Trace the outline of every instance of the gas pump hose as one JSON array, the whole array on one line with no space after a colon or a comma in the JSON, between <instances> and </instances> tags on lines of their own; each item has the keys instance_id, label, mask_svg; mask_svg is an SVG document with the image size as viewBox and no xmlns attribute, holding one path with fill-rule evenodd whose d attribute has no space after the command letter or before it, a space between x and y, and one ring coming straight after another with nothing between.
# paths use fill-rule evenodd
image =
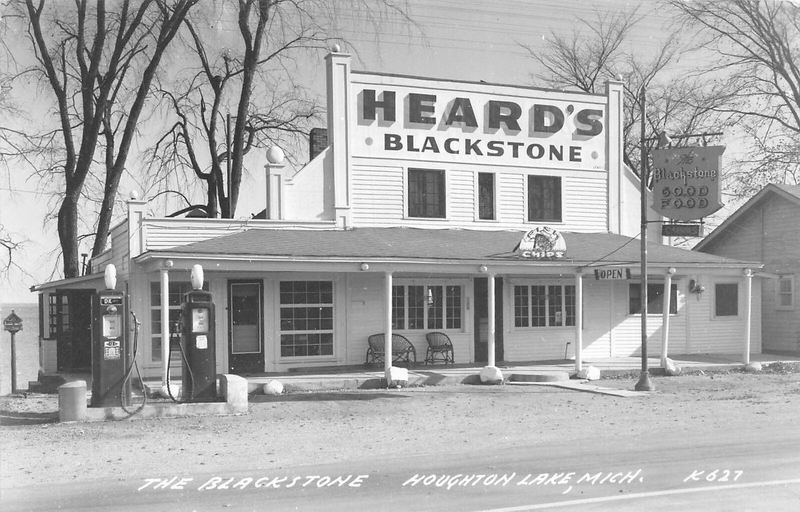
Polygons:
<instances>
[{"instance_id":1,"label":"gas pump hose","mask_svg":"<svg viewBox=\"0 0 800 512\"><path fill-rule=\"evenodd\" d=\"M138 341L139 327L141 324L133 311L130 311L134 325L134 335L132 355L132 359L123 377L120 393L120 403L122 408L130 417L141 411L145 406L147 402L147 392L136 360L138 349ZM142 390L142 403L135 409L129 410L125 403L125 385L129 380L134 368L135 368L139 381L141 392Z\"/></svg>"},{"instance_id":2,"label":"gas pump hose","mask_svg":"<svg viewBox=\"0 0 800 512\"><path fill-rule=\"evenodd\" d=\"M170 384L170 375L171 357L172 351L170 346L167 363L166 386L169 397L173 402L179 403L186 402L183 398L180 400L176 399L172 394ZM194 388L194 376L182 343L179 340L178 345L183 361L188 372L192 388ZM172 334L179 334L180 329L170 330L170 339L172 338ZM182 325L182 320L177 323L178 326ZM182 394L185 390L181 390Z\"/></svg>"}]
</instances>

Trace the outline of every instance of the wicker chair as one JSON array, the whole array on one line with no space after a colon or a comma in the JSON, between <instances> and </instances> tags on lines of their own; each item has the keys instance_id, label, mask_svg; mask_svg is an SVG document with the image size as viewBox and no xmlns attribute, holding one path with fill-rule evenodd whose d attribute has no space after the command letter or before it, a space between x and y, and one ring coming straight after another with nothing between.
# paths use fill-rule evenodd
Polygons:
<instances>
[{"instance_id":1,"label":"wicker chair","mask_svg":"<svg viewBox=\"0 0 800 512\"><path fill-rule=\"evenodd\" d=\"M392 362L399 362L403 361L410 365L416 364L416 351L414 346L408 339L401 335L397 334L392 334ZM385 362L385 333L380 333L368 336L368 348L366 354L366 360L365 364Z\"/></svg>"},{"instance_id":2,"label":"wicker chair","mask_svg":"<svg viewBox=\"0 0 800 512\"><path fill-rule=\"evenodd\" d=\"M439 360L450 364L454 363L454 355L452 342L447 335L441 332L431 332L426 334L426 338L428 345L425 361L426 364L432 364Z\"/></svg>"}]
</instances>

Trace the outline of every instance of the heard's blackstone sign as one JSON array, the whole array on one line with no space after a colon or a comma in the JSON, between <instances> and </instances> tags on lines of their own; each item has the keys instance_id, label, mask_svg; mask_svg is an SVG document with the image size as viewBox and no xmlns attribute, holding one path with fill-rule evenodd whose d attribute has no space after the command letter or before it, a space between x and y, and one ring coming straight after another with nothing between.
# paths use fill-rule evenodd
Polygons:
<instances>
[{"instance_id":1,"label":"heard's blackstone sign","mask_svg":"<svg viewBox=\"0 0 800 512\"><path fill-rule=\"evenodd\" d=\"M670 219L687 221L700 219L714 213L722 207L721 198L721 158L725 146L710 146L708 147L689 147L652 150L651 154L653 161L653 208L662 215Z\"/></svg>"}]
</instances>

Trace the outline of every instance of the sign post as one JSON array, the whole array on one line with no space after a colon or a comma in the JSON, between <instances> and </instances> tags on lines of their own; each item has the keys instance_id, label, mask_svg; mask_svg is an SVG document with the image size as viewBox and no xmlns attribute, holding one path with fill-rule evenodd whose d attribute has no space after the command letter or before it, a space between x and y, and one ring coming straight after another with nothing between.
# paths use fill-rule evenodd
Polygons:
<instances>
[{"instance_id":1,"label":"sign post","mask_svg":"<svg viewBox=\"0 0 800 512\"><path fill-rule=\"evenodd\" d=\"M14 310L12 310L11 314L3 320L4 330L5 330L11 333L11 381L12 393L17 393L16 370L16 357L15 334L22 329L22 319L15 314Z\"/></svg>"}]
</instances>

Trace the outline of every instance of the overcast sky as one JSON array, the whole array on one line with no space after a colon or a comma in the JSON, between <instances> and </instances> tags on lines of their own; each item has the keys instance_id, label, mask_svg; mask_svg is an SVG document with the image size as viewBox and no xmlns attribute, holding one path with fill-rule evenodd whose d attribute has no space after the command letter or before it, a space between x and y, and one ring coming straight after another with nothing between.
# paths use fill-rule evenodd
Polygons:
<instances>
[{"instance_id":1,"label":"overcast sky","mask_svg":"<svg viewBox=\"0 0 800 512\"><path fill-rule=\"evenodd\" d=\"M472 0L409 0L410 13L422 29L409 39L409 28L398 24L386 25L378 40L361 32L358 21L342 17L341 36L352 43L354 48L353 69L461 80L526 85L538 85L532 80L533 63L519 43L538 48L552 31L570 35L579 17L594 21L599 13L633 11L641 2L618 0L506 0L495 2ZM27 239L25 249L14 258L34 277L14 274L9 282L0 282L0 303L36 301L36 296L28 291L31 285L48 280L51 271L56 266L53 251L58 249L55 221L45 222L47 196L37 191L38 182L28 179L26 171L0 169L0 222L10 231ZM663 40L669 30L669 21L655 2L644 0L638 12L645 16L626 43L628 50L643 53L653 51ZM319 95L324 94L324 62L320 56L302 61L298 73L302 82ZM263 208L263 194L247 195L247 190L264 191L263 172L253 171L252 183L245 183L238 216L246 216ZM127 198L133 185L122 185L120 196ZM42 89L32 96L32 101L37 101L37 95L50 94L49 89ZM81 252L90 252L90 246L85 242Z\"/></svg>"}]
</instances>

